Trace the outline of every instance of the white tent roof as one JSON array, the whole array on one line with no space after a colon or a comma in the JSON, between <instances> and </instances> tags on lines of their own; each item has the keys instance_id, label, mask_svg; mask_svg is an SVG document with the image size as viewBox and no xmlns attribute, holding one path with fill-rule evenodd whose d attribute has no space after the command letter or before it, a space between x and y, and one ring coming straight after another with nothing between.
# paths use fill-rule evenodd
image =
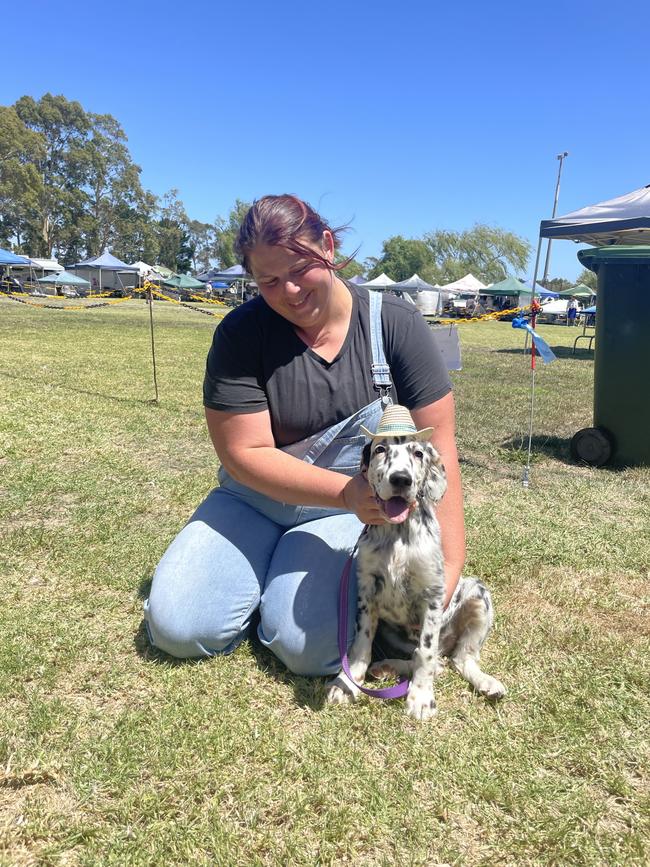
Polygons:
<instances>
[{"instance_id":1,"label":"white tent roof","mask_svg":"<svg viewBox=\"0 0 650 867\"><path fill-rule=\"evenodd\" d=\"M150 265L142 261L136 261L130 266L137 269L140 277L145 277L155 269Z\"/></svg>"},{"instance_id":2,"label":"white tent roof","mask_svg":"<svg viewBox=\"0 0 650 867\"><path fill-rule=\"evenodd\" d=\"M551 220L542 221L540 227L540 236L547 238L562 238L597 245L620 244L650 244L650 184L622 196L601 202L569 213Z\"/></svg>"},{"instance_id":3,"label":"white tent roof","mask_svg":"<svg viewBox=\"0 0 650 867\"><path fill-rule=\"evenodd\" d=\"M29 257L34 267L45 271L62 272L64 268L56 259L38 258Z\"/></svg>"},{"instance_id":4,"label":"white tent roof","mask_svg":"<svg viewBox=\"0 0 650 867\"><path fill-rule=\"evenodd\" d=\"M43 271L56 272L62 272L65 268L54 259L25 257L25 263L12 265L12 267L21 268L30 268Z\"/></svg>"},{"instance_id":5,"label":"white tent roof","mask_svg":"<svg viewBox=\"0 0 650 867\"><path fill-rule=\"evenodd\" d=\"M479 280L470 273L469 273L463 277L463 278L442 286L441 288L447 291L466 292L478 292L480 289L485 288L485 284Z\"/></svg>"},{"instance_id":6,"label":"white tent roof","mask_svg":"<svg viewBox=\"0 0 650 867\"><path fill-rule=\"evenodd\" d=\"M375 289L379 289L393 287L396 285L394 281L389 278L383 271L379 276L361 285L367 288Z\"/></svg>"},{"instance_id":7,"label":"white tent roof","mask_svg":"<svg viewBox=\"0 0 650 867\"><path fill-rule=\"evenodd\" d=\"M434 290L436 287L423 280L417 273L416 273L406 280L395 283L395 288L406 290L417 291Z\"/></svg>"}]
</instances>

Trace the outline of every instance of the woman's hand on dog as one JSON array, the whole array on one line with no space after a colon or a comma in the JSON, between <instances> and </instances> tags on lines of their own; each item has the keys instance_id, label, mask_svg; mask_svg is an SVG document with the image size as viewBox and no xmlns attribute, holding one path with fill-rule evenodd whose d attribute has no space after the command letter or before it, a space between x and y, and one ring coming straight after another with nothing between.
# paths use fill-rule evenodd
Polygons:
<instances>
[{"instance_id":1,"label":"woman's hand on dog","mask_svg":"<svg viewBox=\"0 0 650 867\"><path fill-rule=\"evenodd\" d=\"M346 509L355 514L363 524L377 525L385 524L387 520L376 500L374 495L364 475L360 473L350 479L342 491L342 497Z\"/></svg>"}]
</instances>

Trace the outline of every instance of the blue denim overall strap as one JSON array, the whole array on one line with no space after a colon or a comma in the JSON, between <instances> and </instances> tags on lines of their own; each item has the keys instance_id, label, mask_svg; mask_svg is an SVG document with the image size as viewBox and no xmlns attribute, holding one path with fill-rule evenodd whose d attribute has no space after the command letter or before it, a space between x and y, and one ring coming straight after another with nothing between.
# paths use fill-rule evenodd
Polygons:
<instances>
[{"instance_id":1,"label":"blue denim overall strap","mask_svg":"<svg viewBox=\"0 0 650 867\"><path fill-rule=\"evenodd\" d=\"M364 418L360 418L361 414L367 417L367 406L356 413L322 431L302 440L281 448L281 450L314 465L327 448L339 437L346 438L359 434L359 424L366 424ZM374 388L379 392L382 409L392 402L389 393L392 386L389 366L386 359L384 350L381 318L382 298L381 293L369 291L370 311L370 330L372 361L371 369Z\"/></svg>"},{"instance_id":2,"label":"blue denim overall strap","mask_svg":"<svg viewBox=\"0 0 650 867\"><path fill-rule=\"evenodd\" d=\"M380 395L384 407L393 402L389 393L392 387L392 382L390 374L390 369L385 356L383 342L381 315L382 302L383 298L382 293L369 290L370 318L373 385Z\"/></svg>"}]
</instances>

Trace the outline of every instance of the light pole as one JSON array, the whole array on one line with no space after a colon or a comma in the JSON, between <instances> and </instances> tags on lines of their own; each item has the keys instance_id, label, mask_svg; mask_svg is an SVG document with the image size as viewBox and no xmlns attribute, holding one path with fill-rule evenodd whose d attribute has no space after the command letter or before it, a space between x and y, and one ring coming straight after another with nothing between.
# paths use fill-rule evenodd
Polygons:
<instances>
[{"instance_id":1,"label":"light pole","mask_svg":"<svg viewBox=\"0 0 650 867\"><path fill-rule=\"evenodd\" d=\"M563 163L564 159L569 155L567 151L561 154L557 154L557 158L559 161L559 167L555 192L555 196L552 215L552 219L555 219L557 207L559 197L560 181ZM542 285L546 288L546 283L548 276L550 262L551 240L549 237L542 281Z\"/></svg>"}]
</instances>

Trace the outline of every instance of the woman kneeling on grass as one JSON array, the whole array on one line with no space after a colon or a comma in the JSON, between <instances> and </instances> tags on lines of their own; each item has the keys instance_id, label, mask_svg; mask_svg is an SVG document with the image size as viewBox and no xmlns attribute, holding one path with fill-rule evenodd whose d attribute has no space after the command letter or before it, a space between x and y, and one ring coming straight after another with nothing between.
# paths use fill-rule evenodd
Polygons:
<instances>
[{"instance_id":1,"label":"woman kneeling on grass","mask_svg":"<svg viewBox=\"0 0 650 867\"><path fill-rule=\"evenodd\" d=\"M375 430L389 397L410 409L417 428L434 427L432 442L442 456L448 476L448 490L438 510L446 567L446 606L459 579L464 559L463 507L454 428L454 404L447 370L428 326L416 308L399 299L344 283L334 258L342 229L332 229L308 204L291 195L263 197L250 208L241 226L237 245L244 267L256 280L261 295L230 313L215 332L204 379L204 400L208 429L221 463L219 482L166 551L156 570L144 612L152 644L176 657L200 657L232 652L247 635L253 617L259 608L258 638L294 673L315 676L337 674L341 667L337 643L337 595L342 568L365 524L381 524L385 519L358 467L365 439L359 425ZM353 575L349 620L356 621L356 588Z\"/></svg>"}]
</instances>

